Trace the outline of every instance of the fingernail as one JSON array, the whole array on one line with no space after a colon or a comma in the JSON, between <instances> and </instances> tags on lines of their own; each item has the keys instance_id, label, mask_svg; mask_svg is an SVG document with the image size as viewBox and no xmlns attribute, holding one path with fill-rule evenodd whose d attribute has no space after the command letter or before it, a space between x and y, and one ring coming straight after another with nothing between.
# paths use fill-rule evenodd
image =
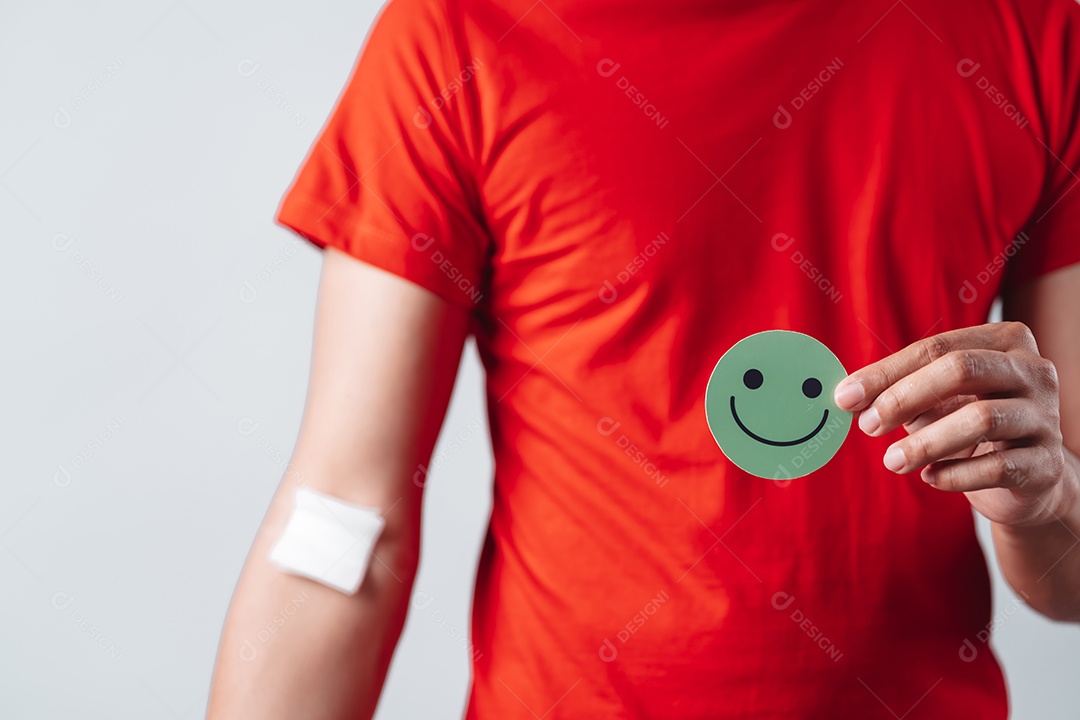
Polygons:
<instances>
[{"instance_id":1,"label":"fingernail","mask_svg":"<svg viewBox=\"0 0 1080 720\"><path fill-rule=\"evenodd\" d=\"M875 407L871 406L866 410L861 413L858 422L859 427L868 435L873 435L879 428L881 424L880 417Z\"/></svg>"},{"instance_id":2,"label":"fingernail","mask_svg":"<svg viewBox=\"0 0 1080 720\"><path fill-rule=\"evenodd\" d=\"M906 457L903 451L900 447L893 446L888 449L884 456L883 461L886 468L894 472L898 472L906 466Z\"/></svg>"},{"instance_id":3,"label":"fingernail","mask_svg":"<svg viewBox=\"0 0 1080 720\"><path fill-rule=\"evenodd\" d=\"M865 396L865 390L860 382L856 381L852 381L840 386L835 393L834 400L839 407L846 408L854 407Z\"/></svg>"}]
</instances>

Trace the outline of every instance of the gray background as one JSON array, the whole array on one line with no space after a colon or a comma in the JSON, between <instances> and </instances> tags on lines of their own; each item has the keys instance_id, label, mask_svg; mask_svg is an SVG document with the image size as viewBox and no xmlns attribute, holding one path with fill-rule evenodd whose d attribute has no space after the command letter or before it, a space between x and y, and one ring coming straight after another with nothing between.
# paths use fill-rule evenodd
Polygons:
<instances>
[{"instance_id":1,"label":"gray background","mask_svg":"<svg viewBox=\"0 0 1080 720\"><path fill-rule=\"evenodd\" d=\"M124 718L189 720L203 715L220 628L242 561L292 449L306 389L320 253L272 223L274 209L343 85L378 6L375 2L254 3L165 0L141 3L4 3L0 8L0 210L7 260L0 265L4 343L0 371L6 477L0 485L0 714L5 718ZM466 630L474 570L490 502L490 447L485 435L481 369L470 343L440 442L425 507L424 549L414 604L379 707L378 718L460 717L468 681ZM1075 718L1080 701L1080 628L1053 625L1021 606L995 575L995 604L1003 619L994 642L1007 672L1017 720Z\"/></svg>"}]
</instances>

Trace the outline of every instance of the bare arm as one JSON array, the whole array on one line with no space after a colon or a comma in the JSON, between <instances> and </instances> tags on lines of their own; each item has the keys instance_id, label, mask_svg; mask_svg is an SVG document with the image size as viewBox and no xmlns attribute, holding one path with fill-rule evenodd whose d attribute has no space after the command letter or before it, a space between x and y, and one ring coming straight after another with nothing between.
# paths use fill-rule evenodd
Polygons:
<instances>
[{"instance_id":1,"label":"bare arm","mask_svg":"<svg viewBox=\"0 0 1080 720\"><path fill-rule=\"evenodd\" d=\"M1080 315L1080 266L1073 266L1044 276L1005 297L1004 318L1023 322L1032 330L1041 355L1053 362L1057 370L1060 400L1060 425L1065 458L1061 490L1054 511L1055 521L1029 528L994 524L992 528L996 552L1004 575L1012 587L1027 598L1029 604L1054 619L1080 621L1080 460L1077 456L1080 451Z\"/></svg>"},{"instance_id":2,"label":"bare arm","mask_svg":"<svg viewBox=\"0 0 1080 720\"><path fill-rule=\"evenodd\" d=\"M207 720L305 718L316 719L371 718L403 623L418 561L422 488L413 479L419 464L427 464L445 414L467 332L468 313L412 283L328 248L321 277L308 396L291 470L281 482L251 548L228 611L214 671ZM300 484L356 504L381 508L386 524L358 594L348 596L316 582L281 572L267 558L292 509L293 491Z\"/></svg>"},{"instance_id":3,"label":"bare arm","mask_svg":"<svg viewBox=\"0 0 1080 720\"><path fill-rule=\"evenodd\" d=\"M909 435L892 444L882 458L886 468L901 474L919 471L923 481L944 492L963 492L976 510L991 521L996 552L1006 580L1036 610L1053 619L1080 621L1080 462L1076 454L1080 449L1080 328L1075 313L1080 304L1080 266L1057 270L1010 292L1005 303L1006 322L957 329L926 338L853 373L838 386L835 396L839 406L859 414L858 427L873 437L904 427Z\"/></svg>"}]
</instances>

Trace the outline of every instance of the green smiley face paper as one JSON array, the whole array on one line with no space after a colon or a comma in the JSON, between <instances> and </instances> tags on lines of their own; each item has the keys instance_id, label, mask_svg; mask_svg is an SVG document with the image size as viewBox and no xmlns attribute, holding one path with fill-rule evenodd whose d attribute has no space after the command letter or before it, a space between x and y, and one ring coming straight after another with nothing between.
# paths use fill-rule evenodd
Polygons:
<instances>
[{"instance_id":1,"label":"green smiley face paper","mask_svg":"<svg viewBox=\"0 0 1080 720\"><path fill-rule=\"evenodd\" d=\"M852 414L838 409L833 400L834 389L847 374L840 362L826 346L810 336L792 331L770 330L746 337L725 352L716 365L708 382L705 398L706 420L715 439L725 456L746 472L766 479L785 480L804 476L824 466L838 451L850 428Z\"/></svg>"}]
</instances>

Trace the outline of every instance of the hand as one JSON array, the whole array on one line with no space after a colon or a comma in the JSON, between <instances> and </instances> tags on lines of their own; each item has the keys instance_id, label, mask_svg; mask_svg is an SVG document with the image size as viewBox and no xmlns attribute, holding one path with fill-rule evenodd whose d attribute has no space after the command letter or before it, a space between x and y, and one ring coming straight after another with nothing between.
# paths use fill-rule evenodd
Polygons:
<instances>
[{"instance_id":1,"label":"hand","mask_svg":"<svg viewBox=\"0 0 1080 720\"><path fill-rule=\"evenodd\" d=\"M940 490L964 493L975 508L993 522L1016 526L1031 526L1050 522L1060 514L1068 487L1075 487L1076 478L1065 479L1065 474L1075 472L1067 461L1060 428L1058 379L1054 364L1040 355L1032 332L1020 322L986 324L943 333L917 342L892 355L852 373L838 385L834 397L840 408L858 413L858 426L870 436L879 436L903 426L910 435L890 445L882 460L887 468L901 475L922 468L921 479Z\"/></svg>"}]
</instances>

